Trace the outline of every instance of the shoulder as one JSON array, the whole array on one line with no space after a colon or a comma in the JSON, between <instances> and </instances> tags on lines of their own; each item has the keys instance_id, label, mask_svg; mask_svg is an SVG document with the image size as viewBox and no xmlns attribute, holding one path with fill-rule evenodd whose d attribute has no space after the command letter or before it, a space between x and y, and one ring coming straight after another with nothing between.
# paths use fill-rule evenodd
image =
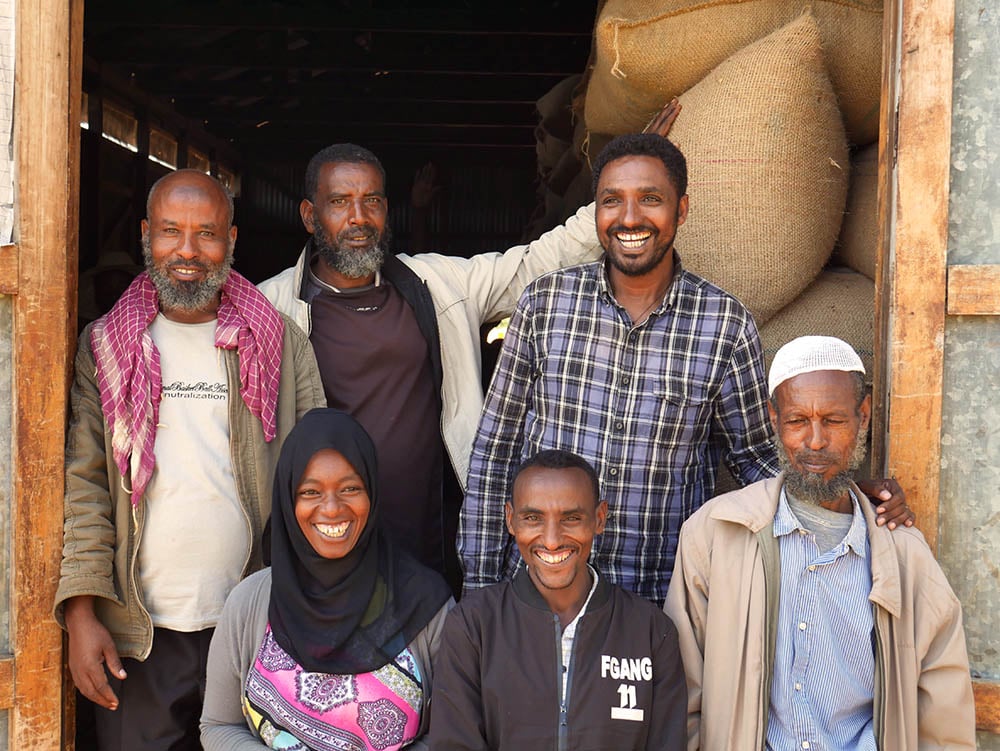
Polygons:
<instances>
[{"instance_id":1,"label":"shoulder","mask_svg":"<svg viewBox=\"0 0 1000 751\"><path fill-rule=\"evenodd\" d=\"M671 621L660 608L648 600L617 585L612 585L612 593L611 597L614 602L618 617L623 617L636 624L648 624L658 630L669 631L674 629Z\"/></svg>"},{"instance_id":2,"label":"shoulder","mask_svg":"<svg viewBox=\"0 0 1000 751\"><path fill-rule=\"evenodd\" d=\"M271 569L268 567L254 573L244 579L235 586L228 596L225 607L227 611L247 612L258 608L262 599L265 607L270 601Z\"/></svg>"},{"instance_id":3,"label":"shoulder","mask_svg":"<svg viewBox=\"0 0 1000 751\"><path fill-rule=\"evenodd\" d=\"M467 624L481 623L489 620L491 616L504 607L504 603L511 592L511 584L508 580L464 593L461 600L452 610L448 617L448 621L460 621Z\"/></svg>"},{"instance_id":4,"label":"shoulder","mask_svg":"<svg viewBox=\"0 0 1000 751\"><path fill-rule=\"evenodd\" d=\"M749 310L738 298L704 278L683 268L678 277L681 294L679 303L693 312L710 313L726 317L732 324L744 327L753 324L756 331L752 315Z\"/></svg>"},{"instance_id":5,"label":"shoulder","mask_svg":"<svg viewBox=\"0 0 1000 751\"><path fill-rule=\"evenodd\" d=\"M780 478L769 478L712 498L695 511L683 524L681 530L682 537L686 539L693 536L710 537L723 525L735 524L739 527L745 527L749 533L755 533L773 520L776 494L780 486Z\"/></svg>"},{"instance_id":6,"label":"shoulder","mask_svg":"<svg viewBox=\"0 0 1000 751\"><path fill-rule=\"evenodd\" d=\"M884 543L891 545L897 559L903 587L913 593L914 600L922 601L936 611L949 611L960 607L959 601L938 562L921 532L915 527L899 527L891 531L884 527L870 526L870 536L874 539L877 534ZM877 564L877 559L873 559L873 569ZM873 545L873 557L876 552Z\"/></svg>"},{"instance_id":7,"label":"shoulder","mask_svg":"<svg viewBox=\"0 0 1000 751\"><path fill-rule=\"evenodd\" d=\"M308 336L294 320L290 316L280 309L278 311L283 323L283 339L286 345L291 345L295 347L301 347L307 345L311 346Z\"/></svg>"},{"instance_id":8,"label":"shoulder","mask_svg":"<svg viewBox=\"0 0 1000 751\"><path fill-rule=\"evenodd\" d=\"M297 296L296 281L300 274L301 269L304 263L304 251L300 255L295 265L287 268L276 275L269 278L257 285L258 289L277 307L283 312L287 312L286 308Z\"/></svg>"}]
</instances>

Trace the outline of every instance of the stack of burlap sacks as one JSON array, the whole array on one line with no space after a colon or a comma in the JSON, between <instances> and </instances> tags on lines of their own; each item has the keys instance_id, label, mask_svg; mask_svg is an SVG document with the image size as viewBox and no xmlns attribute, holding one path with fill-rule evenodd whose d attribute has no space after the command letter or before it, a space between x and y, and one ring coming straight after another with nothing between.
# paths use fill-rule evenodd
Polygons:
<instances>
[{"instance_id":1,"label":"stack of burlap sacks","mask_svg":"<svg viewBox=\"0 0 1000 751\"><path fill-rule=\"evenodd\" d=\"M607 0L598 14L590 63L582 80L568 80L540 100L539 169L551 223L589 198L589 159L615 134L639 132L668 99L678 95L683 109L669 136L689 159L690 214L676 237L684 265L740 298L750 308L760 328L767 367L780 345L804 333L843 337L859 351L870 374L872 369L876 217L877 138L881 75L882 0L813 0L808 4L778 0ZM581 118L565 118L572 106Z\"/></svg>"}]
</instances>

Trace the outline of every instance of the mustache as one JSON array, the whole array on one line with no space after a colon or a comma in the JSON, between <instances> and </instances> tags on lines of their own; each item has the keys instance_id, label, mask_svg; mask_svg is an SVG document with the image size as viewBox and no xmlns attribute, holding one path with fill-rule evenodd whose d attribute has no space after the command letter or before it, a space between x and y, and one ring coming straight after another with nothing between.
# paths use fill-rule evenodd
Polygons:
<instances>
[{"instance_id":1,"label":"mustache","mask_svg":"<svg viewBox=\"0 0 1000 751\"><path fill-rule=\"evenodd\" d=\"M610 226L607 231L609 234L628 233L648 232L654 235L659 234L655 227L647 225L643 225L631 227L627 227L621 224Z\"/></svg>"},{"instance_id":2,"label":"mustache","mask_svg":"<svg viewBox=\"0 0 1000 751\"><path fill-rule=\"evenodd\" d=\"M357 239L378 238L379 233L375 226L369 224L343 230L337 234L337 240L340 241L347 239Z\"/></svg>"},{"instance_id":3,"label":"mustache","mask_svg":"<svg viewBox=\"0 0 1000 751\"><path fill-rule=\"evenodd\" d=\"M800 462L815 463L813 462L830 463L837 461L838 457L831 454L825 451L819 451L803 450L795 453L795 459Z\"/></svg>"}]
</instances>

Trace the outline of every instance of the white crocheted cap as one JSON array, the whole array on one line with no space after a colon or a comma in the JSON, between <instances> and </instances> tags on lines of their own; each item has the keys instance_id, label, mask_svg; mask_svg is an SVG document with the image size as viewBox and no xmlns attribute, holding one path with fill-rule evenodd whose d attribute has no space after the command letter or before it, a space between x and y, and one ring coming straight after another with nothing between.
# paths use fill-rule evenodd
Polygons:
<instances>
[{"instance_id":1,"label":"white crocheted cap","mask_svg":"<svg viewBox=\"0 0 1000 751\"><path fill-rule=\"evenodd\" d=\"M848 343L836 337L824 336L802 336L791 341L782 346L775 355L770 368L768 379L769 394L772 398L776 389L783 382L801 374L826 370L865 373L865 368L858 354Z\"/></svg>"}]
</instances>

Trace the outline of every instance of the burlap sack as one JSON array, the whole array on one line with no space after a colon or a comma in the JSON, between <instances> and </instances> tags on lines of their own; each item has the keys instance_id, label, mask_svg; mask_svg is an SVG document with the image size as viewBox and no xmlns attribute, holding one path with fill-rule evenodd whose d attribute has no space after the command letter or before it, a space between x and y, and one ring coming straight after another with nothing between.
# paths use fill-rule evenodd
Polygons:
<instances>
[{"instance_id":1,"label":"burlap sack","mask_svg":"<svg viewBox=\"0 0 1000 751\"><path fill-rule=\"evenodd\" d=\"M866 369L866 381L871 384L874 359L874 283L864 275L842 267L826 269L799 298L782 310L760 329L765 359L765 366L768 370L779 347L799 336L808 335L821 335L836 336L851 344L861 357Z\"/></svg>"},{"instance_id":2,"label":"burlap sack","mask_svg":"<svg viewBox=\"0 0 1000 751\"><path fill-rule=\"evenodd\" d=\"M713 68L740 49L792 21L807 5L818 20L831 79L838 96L851 142L865 145L877 139L881 77L882 0L812 0L808 3L785 0L608 0L595 25L596 58L584 104L588 129L617 134L638 131L665 102L694 86Z\"/></svg>"},{"instance_id":3,"label":"burlap sack","mask_svg":"<svg viewBox=\"0 0 1000 751\"><path fill-rule=\"evenodd\" d=\"M539 123L535 129L538 174L544 177L554 168L565 153L571 149L576 123L571 107L573 91L582 76L574 75L559 82L535 103L539 116Z\"/></svg>"},{"instance_id":4,"label":"burlap sack","mask_svg":"<svg viewBox=\"0 0 1000 751\"><path fill-rule=\"evenodd\" d=\"M878 144L873 144L857 153L852 159L851 177L846 210L839 239L833 255L836 262L851 268L874 280L878 247L877 177L878 167Z\"/></svg>"},{"instance_id":5,"label":"burlap sack","mask_svg":"<svg viewBox=\"0 0 1000 751\"><path fill-rule=\"evenodd\" d=\"M732 56L680 99L683 107L670 136L688 158L690 209L686 224L679 229L676 242L685 266L739 297L750 309L760 325L797 297L824 267L838 235L847 191L849 158L841 120L820 51L819 31L813 18L808 13L777 32Z\"/></svg>"}]
</instances>

